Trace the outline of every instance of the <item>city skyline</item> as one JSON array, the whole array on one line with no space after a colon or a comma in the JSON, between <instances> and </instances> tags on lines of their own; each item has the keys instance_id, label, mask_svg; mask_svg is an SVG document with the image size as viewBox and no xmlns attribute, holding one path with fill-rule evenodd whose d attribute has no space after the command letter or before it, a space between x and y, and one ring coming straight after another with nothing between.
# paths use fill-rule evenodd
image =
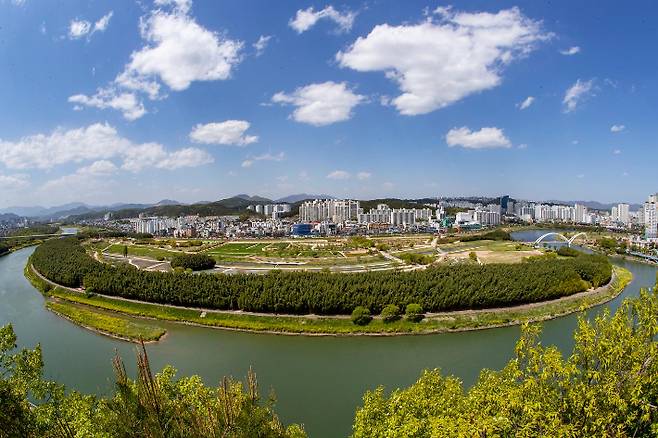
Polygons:
<instances>
[{"instance_id":1,"label":"city skyline","mask_svg":"<svg viewBox=\"0 0 658 438\"><path fill-rule=\"evenodd\" d=\"M654 72L658 61L648 56L658 33L644 17L657 8L649 1L621 11L614 2L599 2L595 10L584 5L546 5L533 2L465 3L376 1L341 3L307 2L274 6L265 2L223 2L162 0L128 3L119 9L110 1L43 4L30 0L0 0L0 58L8 60L0 75L0 208L18 205L56 205L76 201L95 205L175 199L182 202L210 201L246 192L274 199L293 193L327 193L342 199L411 198L446 196L495 196L512 191L520 199L642 203L658 186L658 177L647 154L656 147L652 103L658 96ZM404 50L404 61L394 54Z\"/></svg>"}]
</instances>

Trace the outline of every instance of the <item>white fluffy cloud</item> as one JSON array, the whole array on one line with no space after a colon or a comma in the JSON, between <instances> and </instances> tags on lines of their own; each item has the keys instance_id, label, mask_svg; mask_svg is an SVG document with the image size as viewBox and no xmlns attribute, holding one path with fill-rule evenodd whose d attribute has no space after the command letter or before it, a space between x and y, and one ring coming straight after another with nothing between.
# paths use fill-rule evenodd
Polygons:
<instances>
[{"instance_id":1,"label":"white fluffy cloud","mask_svg":"<svg viewBox=\"0 0 658 438\"><path fill-rule=\"evenodd\" d=\"M439 19L430 18L419 24L397 25L379 24L365 37L358 38L346 51L337 53L336 58L340 66L350 68L361 72L384 71L387 77L397 82L402 93L391 101L400 113L407 115L424 114L449 105L469 95L495 87L500 84L502 69L514 60L530 53L538 42L548 39L552 36L543 32L541 23L524 16L518 8L506 9L494 14L485 12L475 13L457 12L444 8L438 8Z\"/></svg>"},{"instance_id":2,"label":"white fluffy cloud","mask_svg":"<svg viewBox=\"0 0 658 438\"><path fill-rule=\"evenodd\" d=\"M156 76L176 92L187 89L193 81L225 80L230 76L232 68L241 61L240 53L242 42L227 39L199 25L192 17L178 10L172 13L157 10L141 22L141 37L148 43L145 47L133 53L126 70L138 77L146 79Z\"/></svg>"},{"instance_id":3,"label":"white fluffy cloud","mask_svg":"<svg viewBox=\"0 0 658 438\"><path fill-rule=\"evenodd\" d=\"M252 45L253 47L256 51L256 56L259 56L263 54L269 43L272 37L273 36L269 36L261 35L258 40L254 43Z\"/></svg>"},{"instance_id":4,"label":"white fluffy cloud","mask_svg":"<svg viewBox=\"0 0 658 438\"><path fill-rule=\"evenodd\" d=\"M520 110L522 110L526 109L531 106L534 102L535 98L532 96L530 96L525 99L525 100L521 102L517 105Z\"/></svg>"},{"instance_id":5,"label":"white fluffy cloud","mask_svg":"<svg viewBox=\"0 0 658 438\"><path fill-rule=\"evenodd\" d=\"M292 115L293 119L298 122L310 124L316 126L322 126L351 119L353 108L364 101L366 97L354 93L345 82L339 83L329 81L322 83L312 84L298 88L293 92L289 94L282 92L276 93L272 98L273 103L290 104L296 107Z\"/></svg>"},{"instance_id":6,"label":"white fluffy cloud","mask_svg":"<svg viewBox=\"0 0 658 438\"><path fill-rule=\"evenodd\" d=\"M581 50L579 46L573 46L569 48L564 50L559 51L561 52L559 53L566 56L571 56L579 53Z\"/></svg>"},{"instance_id":7,"label":"white fluffy cloud","mask_svg":"<svg viewBox=\"0 0 658 438\"><path fill-rule=\"evenodd\" d=\"M617 133L622 131L625 129L625 125L619 124L621 125L616 125L616 124L611 126L610 131L613 133Z\"/></svg>"},{"instance_id":8,"label":"white fluffy cloud","mask_svg":"<svg viewBox=\"0 0 658 438\"><path fill-rule=\"evenodd\" d=\"M468 127L452 128L446 135L446 142L451 148L456 146L471 149L502 148L510 148L512 145L510 141L504 134L503 130L495 127L484 127L477 131L471 131Z\"/></svg>"},{"instance_id":9,"label":"white fluffy cloud","mask_svg":"<svg viewBox=\"0 0 658 438\"><path fill-rule=\"evenodd\" d=\"M160 93L161 83L176 91L186 90L194 81L225 80L229 78L233 69L242 59L241 51L243 46L241 41L228 39L222 34L203 28L190 14L191 0L156 0L155 4L158 8L140 19L140 32L145 44L141 49L132 53L130 61L112 83L98 89L95 95L90 96L79 94L68 98L72 103L104 109L109 108L120 110L128 120L134 120L144 115L146 111L138 96L143 93L153 100L165 97Z\"/></svg>"},{"instance_id":10,"label":"white fluffy cloud","mask_svg":"<svg viewBox=\"0 0 658 438\"><path fill-rule=\"evenodd\" d=\"M103 109L111 108L122 112L124 117L128 120L133 121L143 116L146 112L143 104L133 92L119 92L113 87L108 89L99 89L96 94L89 96L82 94L73 95L68 98L69 102L77 105L73 108L77 110L82 109L81 105Z\"/></svg>"},{"instance_id":11,"label":"white fluffy cloud","mask_svg":"<svg viewBox=\"0 0 658 438\"><path fill-rule=\"evenodd\" d=\"M86 20L81 20L75 19L70 21L68 35L70 39L79 39L86 36L90 36L97 32L103 32L106 30L113 15L113 11L111 11L92 24L92 23Z\"/></svg>"},{"instance_id":12,"label":"white fluffy cloud","mask_svg":"<svg viewBox=\"0 0 658 438\"><path fill-rule=\"evenodd\" d=\"M194 127L189 136L191 140L197 143L207 144L232 145L244 146L258 141L258 136L252 135L245 135L250 126L250 122L239 120L228 120L223 122L210 123L206 124L199 124Z\"/></svg>"},{"instance_id":13,"label":"white fluffy cloud","mask_svg":"<svg viewBox=\"0 0 658 438\"><path fill-rule=\"evenodd\" d=\"M119 158L123 160L122 168L131 171L138 171L146 167L152 167L164 169L175 169L181 167L193 167L212 162L212 157L206 152L196 148L187 148L169 152L161 145L157 143L136 144L118 134L115 128L107 124L96 123L87 127L68 130L58 129L49 134L40 134L24 137L14 142L0 140L0 162L9 168L18 169L49 169L62 164L71 163L94 162L88 166L83 167L78 171L86 175L105 173L111 173L116 167L108 159Z\"/></svg>"},{"instance_id":14,"label":"white fluffy cloud","mask_svg":"<svg viewBox=\"0 0 658 438\"><path fill-rule=\"evenodd\" d=\"M593 94L593 80L583 81L579 79L567 90L563 99L564 111L568 113L575 110L581 102Z\"/></svg>"},{"instance_id":15,"label":"white fluffy cloud","mask_svg":"<svg viewBox=\"0 0 658 438\"><path fill-rule=\"evenodd\" d=\"M366 180L370 179L372 175L370 172L362 171L357 173L357 179L362 180Z\"/></svg>"},{"instance_id":16,"label":"white fluffy cloud","mask_svg":"<svg viewBox=\"0 0 658 438\"><path fill-rule=\"evenodd\" d=\"M335 170L327 175L328 180L329 179L340 180L346 180L350 178L351 176L349 172L342 170Z\"/></svg>"},{"instance_id":17,"label":"white fluffy cloud","mask_svg":"<svg viewBox=\"0 0 658 438\"><path fill-rule=\"evenodd\" d=\"M321 19L328 19L334 21L339 32L346 32L351 29L356 15L354 12L347 10L341 13L330 5L321 10L316 11L313 7L303 10L298 10L294 18L289 21L289 26L295 30L299 34L303 33L311 28Z\"/></svg>"}]
</instances>

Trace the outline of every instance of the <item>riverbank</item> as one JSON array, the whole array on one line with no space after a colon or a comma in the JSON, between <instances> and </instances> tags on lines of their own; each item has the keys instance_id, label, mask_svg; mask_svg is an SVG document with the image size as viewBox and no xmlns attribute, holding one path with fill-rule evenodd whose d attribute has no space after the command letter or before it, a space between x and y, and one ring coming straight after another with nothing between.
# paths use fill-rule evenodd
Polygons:
<instances>
[{"instance_id":1,"label":"riverbank","mask_svg":"<svg viewBox=\"0 0 658 438\"><path fill-rule=\"evenodd\" d=\"M275 334L317 336L390 336L455 332L487 329L548 320L566 315L602 304L616 297L632 279L632 275L628 270L615 266L611 280L608 285L554 300L505 308L468 310L427 314L421 322L412 322L405 319L387 323L377 316L366 326L355 325L346 316L332 317L309 315L268 315L243 312L185 308L176 306L149 303L100 295L87 296L81 291L57 285L39 274L28 261L25 270L26 277L40 290L53 299L64 301L80 306L121 315L229 330Z\"/></svg>"},{"instance_id":2,"label":"riverbank","mask_svg":"<svg viewBox=\"0 0 658 438\"><path fill-rule=\"evenodd\" d=\"M100 334L122 340L132 342L141 342L148 343L158 341L166 335L166 330L155 325L142 322L132 321L124 317L111 315L105 312L101 312L94 310L88 306L81 306L68 301L55 300L46 303L46 308L50 311L82 327Z\"/></svg>"}]
</instances>

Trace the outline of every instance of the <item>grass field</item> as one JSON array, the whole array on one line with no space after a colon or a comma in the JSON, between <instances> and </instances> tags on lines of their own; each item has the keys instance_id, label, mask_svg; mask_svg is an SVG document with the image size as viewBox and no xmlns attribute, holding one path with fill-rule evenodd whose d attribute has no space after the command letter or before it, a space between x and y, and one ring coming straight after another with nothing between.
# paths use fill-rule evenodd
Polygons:
<instances>
[{"instance_id":1,"label":"grass field","mask_svg":"<svg viewBox=\"0 0 658 438\"><path fill-rule=\"evenodd\" d=\"M46 307L50 310L69 319L73 322L86 328L97 331L101 333L132 341L158 341L166 332L164 329L154 324L150 324L142 321L134 321L116 314L112 315L87 306L76 304L71 301L50 301L46 303Z\"/></svg>"},{"instance_id":2,"label":"grass field","mask_svg":"<svg viewBox=\"0 0 658 438\"><path fill-rule=\"evenodd\" d=\"M179 251L172 251L150 246L132 245L114 244L105 250L109 253L122 255L124 246L128 247L128 253L130 256L145 257L154 259L163 258L167 259L181 252Z\"/></svg>"}]
</instances>

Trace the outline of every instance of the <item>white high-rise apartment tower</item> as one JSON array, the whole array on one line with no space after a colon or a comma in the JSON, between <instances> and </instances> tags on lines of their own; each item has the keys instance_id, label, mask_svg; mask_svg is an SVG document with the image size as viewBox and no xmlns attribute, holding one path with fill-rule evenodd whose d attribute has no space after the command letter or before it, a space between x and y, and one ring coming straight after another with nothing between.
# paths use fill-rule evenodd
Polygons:
<instances>
[{"instance_id":1,"label":"white high-rise apartment tower","mask_svg":"<svg viewBox=\"0 0 658 438\"><path fill-rule=\"evenodd\" d=\"M658 238L658 193L650 195L644 205L644 212L645 234L647 238Z\"/></svg>"}]
</instances>

